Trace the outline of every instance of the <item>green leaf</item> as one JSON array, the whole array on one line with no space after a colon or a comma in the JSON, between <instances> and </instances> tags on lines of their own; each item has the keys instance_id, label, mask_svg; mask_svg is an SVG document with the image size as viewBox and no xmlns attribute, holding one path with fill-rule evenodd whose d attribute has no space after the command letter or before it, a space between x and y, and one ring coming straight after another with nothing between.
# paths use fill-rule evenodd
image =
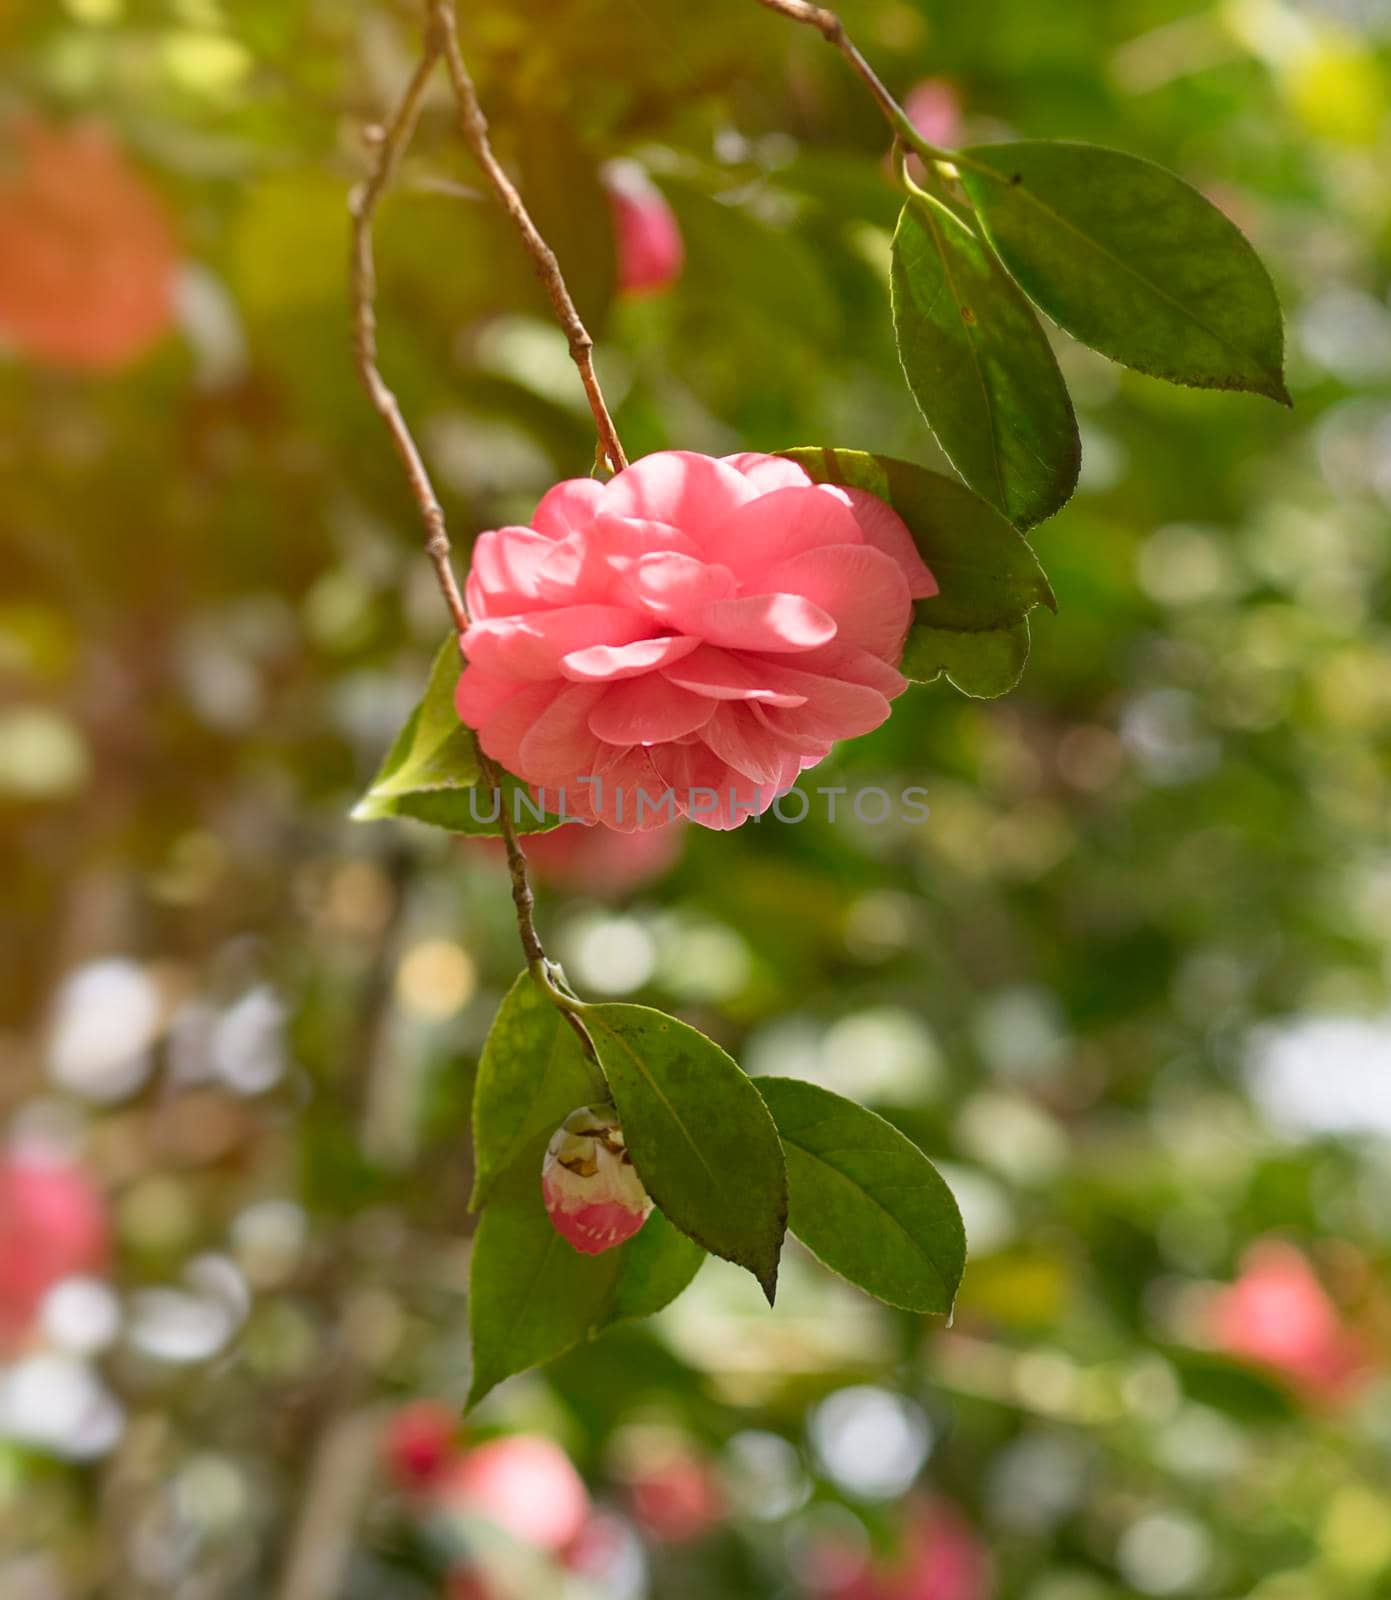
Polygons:
<instances>
[{"instance_id":1,"label":"green leaf","mask_svg":"<svg viewBox=\"0 0 1391 1600\"><path fill-rule=\"evenodd\" d=\"M502 837L501 819L503 807L521 836L547 832L575 818L548 812L538 813L529 788L505 771L502 775L501 801L496 791L483 783L469 790L416 791L406 795L381 801L374 815L407 817L457 834L480 837ZM352 815L361 821L357 810Z\"/></svg>"},{"instance_id":2,"label":"green leaf","mask_svg":"<svg viewBox=\"0 0 1391 1600\"><path fill-rule=\"evenodd\" d=\"M1283 377L1283 323L1273 283L1252 246L1225 215L1179 177L1148 161L1086 144L1032 141L973 147L955 157L963 184L1001 261L1030 298L1062 328L1112 359L1169 381L1190 386L1251 391L1290 404Z\"/></svg>"},{"instance_id":3,"label":"green leaf","mask_svg":"<svg viewBox=\"0 0 1391 1600\"><path fill-rule=\"evenodd\" d=\"M944 675L955 688L975 698L996 698L1012 690L1022 678L1030 650L1030 629L1026 618L1010 626L978 632L960 632L919 624L912 629L899 669L912 681L929 682Z\"/></svg>"},{"instance_id":4,"label":"green leaf","mask_svg":"<svg viewBox=\"0 0 1391 1600\"><path fill-rule=\"evenodd\" d=\"M452 636L442 645L434 660L425 694L398 735L367 792L351 813L355 820L371 820L400 813L399 802L417 794L437 794L473 788L480 775L470 730L460 721L453 699L462 664L457 642Z\"/></svg>"},{"instance_id":5,"label":"green leaf","mask_svg":"<svg viewBox=\"0 0 1391 1600\"><path fill-rule=\"evenodd\" d=\"M965 1264L965 1237L959 1210L950 1189L918 1147L884 1118L813 1084L782 1078L756 1079L781 1135L787 1164L791 1229L826 1266L886 1303L916 1313L948 1314L952 1307Z\"/></svg>"},{"instance_id":6,"label":"green leaf","mask_svg":"<svg viewBox=\"0 0 1391 1600\"><path fill-rule=\"evenodd\" d=\"M500 1177L515 1163L523 1150L543 1134L547 1140L571 1112L584 1105L607 1102L609 1092L597 1067L585 1055L576 1033L527 971L522 972L503 999L483 1047L473 1100L475 1176L470 1209L483 1207Z\"/></svg>"},{"instance_id":7,"label":"green leaf","mask_svg":"<svg viewBox=\"0 0 1391 1600\"><path fill-rule=\"evenodd\" d=\"M502 773L502 796L479 781L481 774L471 732L459 719L453 700L462 662L456 640L448 639L435 657L425 694L396 738L369 789L350 814L356 822L404 816L463 835L500 837L503 806L521 834L545 833L571 819L548 811L538 814L528 788L510 774Z\"/></svg>"},{"instance_id":8,"label":"green leaf","mask_svg":"<svg viewBox=\"0 0 1391 1600\"><path fill-rule=\"evenodd\" d=\"M954 479L907 462L868 453L822 447L807 447L781 452L804 468L814 480L860 487L886 501L903 519L940 586L938 595L917 602L900 670L916 681L928 682L945 672L955 687L968 694L991 698L1016 682L1027 652L1026 615L1039 603L1055 607L1052 591L1031 547L1001 513Z\"/></svg>"},{"instance_id":9,"label":"green leaf","mask_svg":"<svg viewBox=\"0 0 1391 1600\"><path fill-rule=\"evenodd\" d=\"M968 484L1022 529L1055 513L1074 492L1080 465L1080 443L1073 409L1049 341L1030 305L968 223L930 198L913 196L903 208L894 237L891 278L893 317L900 361L910 389L940 445Z\"/></svg>"},{"instance_id":10,"label":"green leaf","mask_svg":"<svg viewBox=\"0 0 1391 1600\"><path fill-rule=\"evenodd\" d=\"M696 1274L705 1254L655 1210L636 1236L617 1248L592 1257L578 1252L554 1230L541 1197L540 1174L546 1139L534 1140L508 1174L484 1212L474 1236L470 1269L469 1316L473 1372L468 1404L472 1406L506 1378L555 1357L622 1320L652 1314L680 1294Z\"/></svg>"},{"instance_id":11,"label":"green leaf","mask_svg":"<svg viewBox=\"0 0 1391 1600\"><path fill-rule=\"evenodd\" d=\"M757 1090L732 1059L712 1041L689 1026L654 1009L628 1004L585 1005L582 1014L610 1087L634 1166L657 1205L680 1230L706 1249L752 1271L772 1303L787 1212L786 1178L777 1132Z\"/></svg>"}]
</instances>

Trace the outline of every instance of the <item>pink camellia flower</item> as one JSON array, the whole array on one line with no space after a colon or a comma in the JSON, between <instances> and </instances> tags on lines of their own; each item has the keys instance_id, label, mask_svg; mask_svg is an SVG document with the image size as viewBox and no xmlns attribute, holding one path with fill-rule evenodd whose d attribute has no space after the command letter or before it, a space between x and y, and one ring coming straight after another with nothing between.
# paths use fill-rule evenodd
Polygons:
<instances>
[{"instance_id":1,"label":"pink camellia flower","mask_svg":"<svg viewBox=\"0 0 1391 1600\"><path fill-rule=\"evenodd\" d=\"M490 756L545 795L569 815L626 831L656 826L682 813L710 828L730 828L763 811L839 741L880 726L906 682L897 670L915 599L938 591L901 518L888 505L862 490L815 484L801 467L781 458L750 453L719 459L675 450L646 456L603 485L591 479L564 480L543 496L530 525L481 533L473 551L466 593L473 621L460 640L468 663L458 682L457 709Z\"/></svg>"},{"instance_id":2,"label":"pink camellia flower","mask_svg":"<svg viewBox=\"0 0 1391 1600\"><path fill-rule=\"evenodd\" d=\"M1214 1343L1229 1354L1279 1372L1311 1399L1333 1403L1346 1397L1369 1372L1369 1351L1358 1333L1347 1326L1304 1255L1291 1244L1274 1238L1258 1241L1244 1255L1237 1280L1217 1293L1209 1308L1209 1332Z\"/></svg>"},{"instance_id":3,"label":"pink camellia flower","mask_svg":"<svg viewBox=\"0 0 1391 1600\"><path fill-rule=\"evenodd\" d=\"M44 1297L55 1284L68 1277L103 1273L108 1265L110 1248L108 1216L104 1199L78 1164L42 1149L19 1148L0 1161L0 1355L21 1343L30 1330Z\"/></svg>"},{"instance_id":4,"label":"pink camellia flower","mask_svg":"<svg viewBox=\"0 0 1391 1600\"><path fill-rule=\"evenodd\" d=\"M497 1438L477 1446L451 1462L433 1497L437 1511L459 1511L486 1518L513 1538L556 1555L563 1552L581 1532L591 1511L586 1487L565 1452L546 1438L520 1434Z\"/></svg>"},{"instance_id":5,"label":"pink camellia flower","mask_svg":"<svg viewBox=\"0 0 1391 1600\"><path fill-rule=\"evenodd\" d=\"M667 200L640 165L629 160L607 163L603 175L614 217L618 289L632 296L653 294L669 288L679 278L684 265L684 244L675 214Z\"/></svg>"},{"instance_id":6,"label":"pink camellia flower","mask_svg":"<svg viewBox=\"0 0 1391 1600\"><path fill-rule=\"evenodd\" d=\"M34 359L65 367L104 370L120 369L146 352L173 324L176 253L173 229L162 200L104 131L91 125L57 126L26 117L0 124L0 340Z\"/></svg>"},{"instance_id":7,"label":"pink camellia flower","mask_svg":"<svg viewBox=\"0 0 1391 1600\"><path fill-rule=\"evenodd\" d=\"M621 1244L640 1230L652 1209L652 1203L631 1162L613 1107L582 1107L571 1113L550 1141L543 1164L542 1191L546 1209L554 1227L577 1251L598 1254Z\"/></svg>"}]
</instances>

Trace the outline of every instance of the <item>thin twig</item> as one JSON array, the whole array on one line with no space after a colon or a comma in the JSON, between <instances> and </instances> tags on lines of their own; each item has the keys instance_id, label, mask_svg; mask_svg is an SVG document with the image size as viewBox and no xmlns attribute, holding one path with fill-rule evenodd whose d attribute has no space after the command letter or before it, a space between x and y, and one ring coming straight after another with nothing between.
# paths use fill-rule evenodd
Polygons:
<instances>
[{"instance_id":1,"label":"thin twig","mask_svg":"<svg viewBox=\"0 0 1391 1600\"><path fill-rule=\"evenodd\" d=\"M450 58L451 78L473 92L455 38L452 5L433 4L420 60L395 111L381 135L372 171L350 199L352 222L351 285L354 360L364 388L388 430L404 468L426 531L426 547L457 632L464 633L470 619L452 570L446 520L417 445L397 401L378 369L374 302L376 286L372 229L378 205L392 182L415 131L431 75L444 55ZM593 372L590 340L566 292L553 252L544 243L505 174L496 166L479 112L479 158L504 204L550 263L551 278L546 280L585 383L609 460L619 471L626 463ZM551 975L551 967L534 924L535 902L527 874L526 860L507 810L498 770L484 753L474 732L473 740L483 775L498 792L500 825L507 852L519 937L530 968L590 1049L588 1037ZM465 122L464 100L460 94L460 116Z\"/></svg>"},{"instance_id":2,"label":"thin twig","mask_svg":"<svg viewBox=\"0 0 1391 1600\"><path fill-rule=\"evenodd\" d=\"M442 49L457 103L459 128L475 159L522 238L569 344L570 354L578 370L596 426L600 450L611 471L621 471L628 463L602 391L593 362L593 340L581 319L565 283L556 256L535 225L519 193L495 155L490 142L487 123L460 48L453 0L431 0L431 32L437 49Z\"/></svg>"},{"instance_id":3,"label":"thin twig","mask_svg":"<svg viewBox=\"0 0 1391 1600\"><path fill-rule=\"evenodd\" d=\"M377 362L375 303L376 281L372 236L374 215L414 134L429 81L442 53L438 32L432 28L427 35L421 59L389 123L381 133L374 166L365 182L354 190L349 202L352 219L351 290L353 311L353 348L357 373L373 405L387 427L418 506L426 532L425 547L457 631L461 633L469 626L468 614L450 564L450 543L442 510L420 452L396 398L381 376Z\"/></svg>"},{"instance_id":4,"label":"thin twig","mask_svg":"<svg viewBox=\"0 0 1391 1600\"><path fill-rule=\"evenodd\" d=\"M896 135L919 154L930 160L949 160L949 154L926 141L918 131L904 109L892 95L867 60L847 34L840 17L830 10L803 0L757 0L761 5L790 19L815 28L829 44L836 48L866 85Z\"/></svg>"}]
</instances>

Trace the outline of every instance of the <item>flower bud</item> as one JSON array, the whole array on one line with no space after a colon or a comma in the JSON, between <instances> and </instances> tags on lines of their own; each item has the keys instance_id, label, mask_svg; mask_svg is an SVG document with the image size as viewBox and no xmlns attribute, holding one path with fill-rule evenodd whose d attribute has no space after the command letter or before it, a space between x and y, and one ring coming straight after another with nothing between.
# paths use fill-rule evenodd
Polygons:
<instances>
[{"instance_id":1,"label":"flower bud","mask_svg":"<svg viewBox=\"0 0 1391 1600\"><path fill-rule=\"evenodd\" d=\"M681 275L686 252L676 215L662 193L638 164L627 160L608 163L604 173L615 225L618 286L621 292L635 296L658 293L671 287Z\"/></svg>"},{"instance_id":2,"label":"flower bud","mask_svg":"<svg viewBox=\"0 0 1391 1600\"><path fill-rule=\"evenodd\" d=\"M632 1164L613 1106L585 1107L572 1112L550 1140L542 1170L542 1190L545 1206L554 1227L577 1251L598 1254L625 1242L641 1228L653 1206Z\"/></svg>"}]
</instances>

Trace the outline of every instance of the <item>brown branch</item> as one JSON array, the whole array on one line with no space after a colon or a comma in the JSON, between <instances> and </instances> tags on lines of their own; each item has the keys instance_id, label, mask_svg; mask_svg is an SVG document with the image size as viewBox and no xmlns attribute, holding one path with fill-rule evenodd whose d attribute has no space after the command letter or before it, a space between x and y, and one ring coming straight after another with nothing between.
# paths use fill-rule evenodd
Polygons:
<instances>
[{"instance_id":1,"label":"brown branch","mask_svg":"<svg viewBox=\"0 0 1391 1600\"><path fill-rule=\"evenodd\" d=\"M924 140L901 105L897 102L864 56L848 35L838 15L827 9L804 0L758 0L759 4L790 19L815 28L829 44L836 48L866 85L897 137L928 160L948 160L948 154Z\"/></svg>"},{"instance_id":2,"label":"brown branch","mask_svg":"<svg viewBox=\"0 0 1391 1600\"><path fill-rule=\"evenodd\" d=\"M378 366L374 301L376 284L372 229L379 203L392 182L414 134L430 79L453 36L452 19L447 30L433 12L419 62L395 111L380 137L375 161L367 180L354 191L349 203L352 220L351 288L355 366L365 391L390 434L425 526L427 552L434 566L440 589L458 633L464 633L470 621L450 563L450 547L445 518L420 452L396 398L381 376ZM511 872L519 936L530 967L547 969L547 960L534 924L534 899L527 876L525 859L506 811L497 769L483 753L475 732L473 740L483 772L499 793L499 814Z\"/></svg>"},{"instance_id":3,"label":"brown branch","mask_svg":"<svg viewBox=\"0 0 1391 1600\"><path fill-rule=\"evenodd\" d=\"M436 30L429 31L421 59L389 123L381 130L375 162L366 181L353 191L349 204L352 219L351 288L353 315L353 348L356 370L372 404L384 422L401 461L426 530L425 547L457 631L461 633L469 626L468 614L449 561L450 543L442 510L420 452L396 398L378 369L375 308L376 279L372 227L378 205L393 179L416 128L429 80L441 56L441 47Z\"/></svg>"},{"instance_id":4,"label":"brown branch","mask_svg":"<svg viewBox=\"0 0 1391 1600\"><path fill-rule=\"evenodd\" d=\"M459 128L475 159L519 233L568 341L570 354L579 373L598 433L600 452L611 470L617 472L627 466L627 459L602 392L593 361L593 340L581 319L565 283L556 256L535 225L517 189L493 152L486 120L459 45L454 0L430 0L431 33L435 50L442 50L457 104Z\"/></svg>"}]
</instances>

